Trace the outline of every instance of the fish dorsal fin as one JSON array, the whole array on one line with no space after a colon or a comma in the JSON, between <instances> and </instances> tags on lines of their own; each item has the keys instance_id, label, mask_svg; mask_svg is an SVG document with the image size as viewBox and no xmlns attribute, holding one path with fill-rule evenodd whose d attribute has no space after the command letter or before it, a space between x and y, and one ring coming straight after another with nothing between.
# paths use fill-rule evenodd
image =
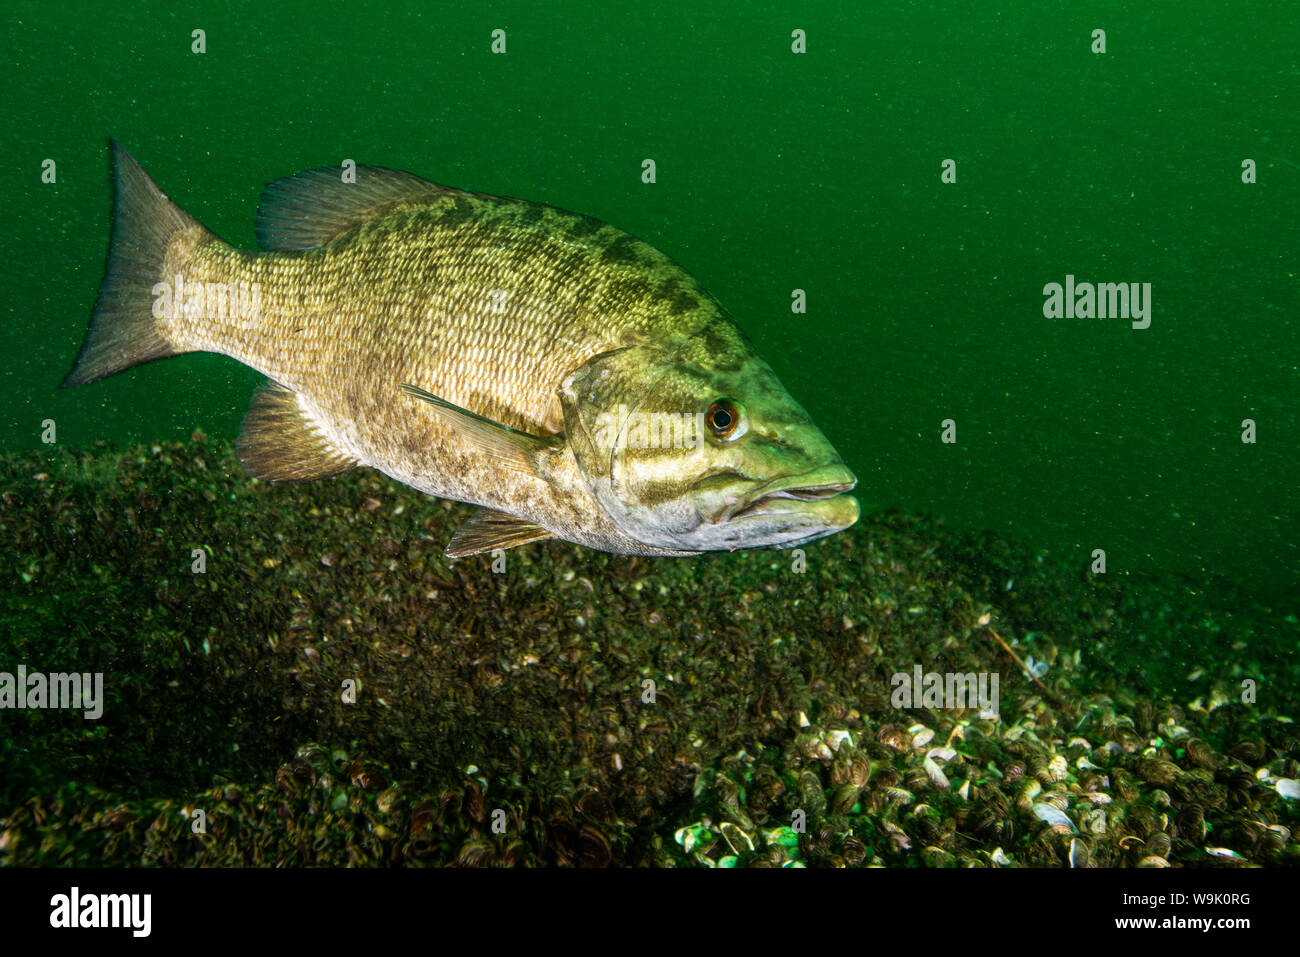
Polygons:
<instances>
[{"instance_id":1,"label":"fish dorsal fin","mask_svg":"<svg viewBox=\"0 0 1300 957\"><path fill-rule=\"evenodd\" d=\"M263 193L255 225L259 245L266 250L286 251L314 249L325 245L366 221L399 204L427 199L437 194L461 192L438 186L412 174L378 167L356 166L354 182L343 182L343 167L325 167L278 179L268 184Z\"/></svg>"},{"instance_id":2,"label":"fish dorsal fin","mask_svg":"<svg viewBox=\"0 0 1300 957\"><path fill-rule=\"evenodd\" d=\"M532 523L505 513L486 508L479 508L472 518L456 532L446 548L445 555L450 558L462 558L498 549L506 549L554 537L551 532Z\"/></svg>"},{"instance_id":3,"label":"fish dorsal fin","mask_svg":"<svg viewBox=\"0 0 1300 957\"><path fill-rule=\"evenodd\" d=\"M298 394L275 382L269 380L256 391L245 416L236 448L241 464L253 477L273 481L306 481L337 475L359 467L361 463L334 446L312 416L303 407Z\"/></svg>"}]
</instances>

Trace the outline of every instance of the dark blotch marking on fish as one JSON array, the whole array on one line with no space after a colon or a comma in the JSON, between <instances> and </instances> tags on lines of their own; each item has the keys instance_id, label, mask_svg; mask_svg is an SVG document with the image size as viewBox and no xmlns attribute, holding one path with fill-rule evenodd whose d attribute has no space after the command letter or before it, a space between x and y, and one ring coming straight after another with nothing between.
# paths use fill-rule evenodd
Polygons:
<instances>
[{"instance_id":1,"label":"dark blotch marking on fish","mask_svg":"<svg viewBox=\"0 0 1300 957\"><path fill-rule=\"evenodd\" d=\"M609 264L632 264L639 261L638 248L639 242L626 234L619 237L605 247L601 255L602 261Z\"/></svg>"},{"instance_id":2,"label":"dark blotch marking on fish","mask_svg":"<svg viewBox=\"0 0 1300 957\"><path fill-rule=\"evenodd\" d=\"M446 207L442 218L445 223L464 223L475 217L478 210L475 203L468 197L457 195L452 198L452 202Z\"/></svg>"},{"instance_id":3,"label":"dark blotch marking on fish","mask_svg":"<svg viewBox=\"0 0 1300 957\"><path fill-rule=\"evenodd\" d=\"M666 302L670 314L680 316L695 310L700 306L700 300L688 290L685 283L678 277L668 276L661 280L658 287L655 291L655 295Z\"/></svg>"},{"instance_id":4,"label":"dark blotch marking on fish","mask_svg":"<svg viewBox=\"0 0 1300 957\"><path fill-rule=\"evenodd\" d=\"M672 312L676 315L684 315L698 309L700 305L700 300L692 294L684 290L680 290L673 299L670 305Z\"/></svg>"},{"instance_id":5,"label":"dark blotch marking on fish","mask_svg":"<svg viewBox=\"0 0 1300 957\"><path fill-rule=\"evenodd\" d=\"M579 214L571 214L568 225L567 232L568 237L572 239L582 239L593 235L599 231L605 224L595 218Z\"/></svg>"},{"instance_id":6,"label":"dark blotch marking on fish","mask_svg":"<svg viewBox=\"0 0 1300 957\"><path fill-rule=\"evenodd\" d=\"M518 216L517 221L520 225L527 226L532 226L541 222L544 215L544 207L541 205L529 205L524 207Z\"/></svg>"},{"instance_id":7,"label":"dark blotch marking on fish","mask_svg":"<svg viewBox=\"0 0 1300 957\"><path fill-rule=\"evenodd\" d=\"M699 339L704 350L704 356L719 370L737 370L744 364L746 353L737 338L730 334L731 330L720 321L711 319L692 337Z\"/></svg>"}]
</instances>

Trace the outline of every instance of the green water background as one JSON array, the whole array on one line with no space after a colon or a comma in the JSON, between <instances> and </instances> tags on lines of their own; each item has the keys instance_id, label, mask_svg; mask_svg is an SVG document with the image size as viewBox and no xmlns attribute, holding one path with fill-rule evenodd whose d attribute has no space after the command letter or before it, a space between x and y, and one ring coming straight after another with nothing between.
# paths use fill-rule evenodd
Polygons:
<instances>
[{"instance_id":1,"label":"green water background","mask_svg":"<svg viewBox=\"0 0 1300 957\"><path fill-rule=\"evenodd\" d=\"M1249 591L1292 591L1296 580L1297 190L1300 185L1298 18L1289 3L1018 3L1001 11L971 3L547 5L533 3L188 5L6 4L4 23L6 166L1 450L39 449L42 420L55 419L61 446L185 437L194 428L233 438L259 375L224 357L192 355L152 364L78 390L60 391L91 312L109 238L111 198L106 137L120 138L173 198L228 242L253 247L253 215L265 181L346 159L409 170L444 184L541 201L597 216L653 243L693 272L733 314L857 472L864 505L942 514L951 524L1012 534L1085 566L1093 548L1106 548L1111 575L1173 569ZM1082 280L1152 283L1152 327L1136 332L1124 320L1044 319L1042 287L1070 273ZM940 444L940 421L956 419L959 444ZM207 30L207 54L191 54L191 29ZM494 28L507 30L508 54L489 52ZM1258 444L1239 441L1244 418L1258 421ZM44 158L58 161L56 186L39 181ZM1090 52L1092 29L1106 29L1108 53ZM791 314L794 288L807 290L808 314ZM1258 184L1240 182L1244 158L1258 162ZM957 161L957 184L939 182L943 159ZM642 159L657 161L658 183L641 183ZM790 52L794 28L807 31L808 53Z\"/></svg>"}]
</instances>

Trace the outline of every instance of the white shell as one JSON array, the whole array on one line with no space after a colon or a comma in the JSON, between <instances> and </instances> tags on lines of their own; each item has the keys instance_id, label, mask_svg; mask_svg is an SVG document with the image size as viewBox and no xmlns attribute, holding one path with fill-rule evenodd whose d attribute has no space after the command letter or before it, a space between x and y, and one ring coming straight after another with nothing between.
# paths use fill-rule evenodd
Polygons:
<instances>
[{"instance_id":1,"label":"white shell","mask_svg":"<svg viewBox=\"0 0 1300 957\"><path fill-rule=\"evenodd\" d=\"M838 751L841 745L846 741L852 745L853 743L851 732L844 730L831 730L826 733L825 739L832 749Z\"/></svg>"},{"instance_id":2,"label":"white shell","mask_svg":"<svg viewBox=\"0 0 1300 957\"><path fill-rule=\"evenodd\" d=\"M932 758L927 757L924 762L924 767L932 783L938 788L946 791L949 787L949 781L939 765Z\"/></svg>"},{"instance_id":3,"label":"white shell","mask_svg":"<svg viewBox=\"0 0 1300 957\"><path fill-rule=\"evenodd\" d=\"M1072 832L1076 830L1074 824L1064 812L1050 804L1040 802L1033 805L1033 812L1040 819L1054 826L1067 826Z\"/></svg>"},{"instance_id":4,"label":"white shell","mask_svg":"<svg viewBox=\"0 0 1300 957\"><path fill-rule=\"evenodd\" d=\"M1238 859L1244 859L1240 854L1228 848L1218 847L1213 848L1206 848L1206 851L1212 855L1219 857Z\"/></svg>"}]
</instances>

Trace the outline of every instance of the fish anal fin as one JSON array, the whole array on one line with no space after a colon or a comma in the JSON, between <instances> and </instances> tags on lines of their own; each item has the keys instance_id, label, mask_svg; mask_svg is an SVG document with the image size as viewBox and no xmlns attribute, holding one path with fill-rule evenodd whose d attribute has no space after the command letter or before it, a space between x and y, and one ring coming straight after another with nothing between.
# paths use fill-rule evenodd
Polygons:
<instances>
[{"instance_id":1,"label":"fish anal fin","mask_svg":"<svg viewBox=\"0 0 1300 957\"><path fill-rule=\"evenodd\" d=\"M361 465L359 461L335 447L311 415L304 409L298 394L276 382L268 381L256 391L245 416L236 448L241 464L254 477L271 481L307 481L329 477L353 470Z\"/></svg>"},{"instance_id":2,"label":"fish anal fin","mask_svg":"<svg viewBox=\"0 0 1300 957\"><path fill-rule=\"evenodd\" d=\"M507 549L554 537L552 533L530 522L505 513L486 508L480 508L471 519L455 533L445 550L445 555L450 558L461 558L499 549Z\"/></svg>"},{"instance_id":3,"label":"fish anal fin","mask_svg":"<svg viewBox=\"0 0 1300 957\"><path fill-rule=\"evenodd\" d=\"M255 224L259 245L266 250L286 251L311 249L323 246L367 221L400 204L425 201L438 194L458 194L462 192L435 185L410 173L370 166L356 166L354 182L345 182L342 167L325 167L274 180L264 189Z\"/></svg>"}]
</instances>

